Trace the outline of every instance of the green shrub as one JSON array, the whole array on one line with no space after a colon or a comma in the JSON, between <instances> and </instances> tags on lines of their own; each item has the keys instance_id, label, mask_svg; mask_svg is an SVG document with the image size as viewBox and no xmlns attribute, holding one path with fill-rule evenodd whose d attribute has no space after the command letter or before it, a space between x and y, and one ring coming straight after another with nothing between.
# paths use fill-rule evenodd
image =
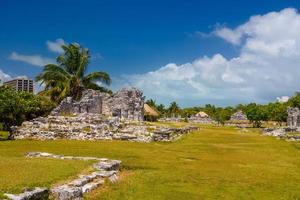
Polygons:
<instances>
[{"instance_id":1,"label":"green shrub","mask_svg":"<svg viewBox=\"0 0 300 200\"><path fill-rule=\"evenodd\" d=\"M45 97L40 96L25 92L15 92L10 88L6 86L2 86L0 89L0 124L2 124L2 130L10 130L11 126L21 125L23 121L32 119L41 116L48 114L55 106L50 100Z\"/></svg>"}]
</instances>

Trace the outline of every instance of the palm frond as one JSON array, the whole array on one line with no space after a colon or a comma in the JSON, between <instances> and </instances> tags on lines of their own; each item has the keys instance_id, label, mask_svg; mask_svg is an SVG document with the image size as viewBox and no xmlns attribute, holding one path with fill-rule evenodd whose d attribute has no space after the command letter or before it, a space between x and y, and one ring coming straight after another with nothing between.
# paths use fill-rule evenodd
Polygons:
<instances>
[{"instance_id":1,"label":"palm frond","mask_svg":"<svg viewBox=\"0 0 300 200\"><path fill-rule=\"evenodd\" d=\"M110 85L111 83L111 79L109 75L105 72L93 72L87 75L83 78L83 84L86 84L92 82L98 81L103 83L107 85Z\"/></svg>"}]
</instances>

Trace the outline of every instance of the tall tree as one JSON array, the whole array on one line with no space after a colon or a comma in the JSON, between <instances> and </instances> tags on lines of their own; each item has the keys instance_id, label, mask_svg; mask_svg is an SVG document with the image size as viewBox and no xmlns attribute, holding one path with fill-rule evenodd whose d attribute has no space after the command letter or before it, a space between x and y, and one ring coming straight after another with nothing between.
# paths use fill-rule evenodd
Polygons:
<instances>
[{"instance_id":1,"label":"tall tree","mask_svg":"<svg viewBox=\"0 0 300 200\"><path fill-rule=\"evenodd\" d=\"M289 106L294 107L298 107L300 110L300 93L298 92L296 92L294 96L289 99L287 103L288 103Z\"/></svg>"},{"instance_id":2,"label":"tall tree","mask_svg":"<svg viewBox=\"0 0 300 200\"><path fill-rule=\"evenodd\" d=\"M287 104L285 103L281 103L278 102L274 103L270 103L267 105L268 119L269 120L275 121L279 123L280 127L282 124L282 122L286 122L288 116L287 111Z\"/></svg>"},{"instance_id":3,"label":"tall tree","mask_svg":"<svg viewBox=\"0 0 300 200\"><path fill-rule=\"evenodd\" d=\"M97 85L102 82L105 85L109 85L111 82L110 76L105 72L100 71L94 72L87 74L87 70L89 62L90 57L89 50L80 46L78 43L74 43L67 45L63 45L62 47L64 51L63 55L57 56L57 64L47 64L44 68L42 72L35 79L45 85L45 89L40 93L50 97L52 101L58 102L67 96L71 96L76 99L80 99L82 95L82 91L85 89L92 89L110 93L112 92L104 87Z\"/></svg>"}]
</instances>

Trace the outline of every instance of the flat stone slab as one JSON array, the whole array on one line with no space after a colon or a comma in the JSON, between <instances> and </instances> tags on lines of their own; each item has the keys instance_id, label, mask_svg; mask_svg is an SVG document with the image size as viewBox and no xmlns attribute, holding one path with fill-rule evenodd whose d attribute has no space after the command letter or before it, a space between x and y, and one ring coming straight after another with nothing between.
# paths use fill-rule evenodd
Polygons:
<instances>
[{"instance_id":1,"label":"flat stone slab","mask_svg":"<svg viewBox=\"0 0 300 200\"><path fill-rule=\"evenodd\" d=\"M76 187L67 185L63 185L56 187L52 189L51 188L51 192L55 199L60 200L81 200L83 196L83 195L82 191L80 187Z\"/></svg>"},{"instance_id":2,"label":"flat stone slab","mask_svg":"<svg viewBox=\"0 0 300 200\"><path fill-rule=\"evenodd\" d=\"M11 200L45 200L49 199L49 190L46 188L40 188L38 187L31 191L26 191L23 193L17 195L11 194L5 194L6 197Z\"/></svg>"}]
</instances>

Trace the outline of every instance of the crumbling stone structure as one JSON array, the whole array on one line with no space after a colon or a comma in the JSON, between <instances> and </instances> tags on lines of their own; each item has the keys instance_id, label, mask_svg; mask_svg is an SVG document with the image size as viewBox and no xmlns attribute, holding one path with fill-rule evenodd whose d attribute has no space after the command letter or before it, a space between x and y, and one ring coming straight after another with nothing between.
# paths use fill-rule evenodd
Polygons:
<instances>
[{"instance_id":1,"label":"crumbling stone structure","mask_svg":"<svg viewBox=\"0 0 300 200\"><path fill-rule=\"evenodd\" d=\"M295 108L289 107L287 111L288 112L287 125L290 127L300 127L300 112L299 108Z\"/></svg>"},{"instance_id":2,"label":"crumbling stone structure","mask_svg":"<svg viewBox=\"0 0 300 200\"><path fill-rule=\"evenodd\" d=\"M61 102L59 106L52 111L51 115L77 114L87 113L98 114L102 114L107 116L118 117L125 119L138 121L142 121L144 118L144 98L143 93L139 90L135 88L126 89L126 88L119 91L112 95L89 89L89 90L84 91L82 99L79 101L75 101L72 97L68 97Z\"/></svg>"},{"instance_id":3,"label":"crumbling stone structure","mask_svg":"<svg viewBox=\"0 0 300 200\"><path fill-rule=\"evenodd\" d=\"M230 120L233 121L237 120L238 121L244 121L248 120L246 115L240 110L236 112L231 116Z\"/></svg>"}]
</instances>

